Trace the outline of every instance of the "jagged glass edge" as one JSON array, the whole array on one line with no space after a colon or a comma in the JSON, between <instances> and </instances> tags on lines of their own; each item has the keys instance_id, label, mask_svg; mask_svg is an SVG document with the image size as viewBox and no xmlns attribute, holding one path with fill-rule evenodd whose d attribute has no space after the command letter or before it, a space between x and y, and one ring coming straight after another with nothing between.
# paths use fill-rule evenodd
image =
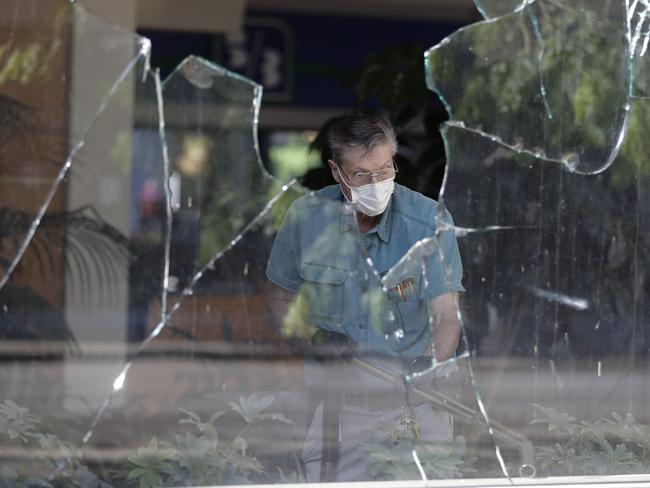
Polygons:
<instances>
[{"instance_id":1,"label":"jagged glass edge","mask_svg":"<svg viewBox=\"0 0 650 488\"><path fill-rule=\"evenodd\" d=\"M492 16L488 14L487 9L483 5L481 0L473 0L475 6L479 12L484 18L488 20L497 18L502 16ZM520 0L521 3L510 12L502 15L508 15L508 14L523 8L528 4L533 3L538 0Z\"/></svg>"},{"instance_id":2,"label":"jagged glass edge","mask_svg":"<svg viewBox=\"0 0 650 488\"><path fill-rule=\"evenodd\" d=\"M468 352L467 359L467 366L474 395L482 417L486 425L487 430L494 445L495 455L500 468L504 476L512 483L512 480L501 451L501 448L493 429L489 414L483 401L479 383L474 370L471 353L468 342L465 322L463 320L459 302L456 302L456 309L457 317L460 323L463 335L462 339ZM442 208L446 208L444 202L444 195L449 177L450 169L450 165L452 164L451 153L447 136L447 124L443 122L440 132L443 141L445 152L446 162L444 174L439 195L439 203ZM436 227L440 224L439 213L436 217Z\"/></svg>"},{"instance_id":3,"label":"jagged glass edge","mask_svg":"<svg viewBox=\"0 0 650 488\"><path fill-rule=\"evenodd\" d=\"M591 171L580 170L571 162L552 158L544 157L529 149L522 149L504 141L499 137L474 128L466 127L463 121L454 120L453 108L435 82L433 75L433 71L430 60L430 56L432 52L452 42L453 38L467 30L480 27L480 25L494 23L513 15L517 15L535 0L529 0L523 4L518 9L504 16L486 19L460 28L424 52L424 73L426 86L436 94L448 113L449 119L445 124L453 124L485 137L518 154L524 154L530 156L539 161L545 161L559 164L568 172L586 176L600 174L610 168L620 153L631 122L631 99L638 98L632 94L632 88L634 76L634 54L630 52L629 36L626 37L628 41L625 45L628 66L627 73L627 81L626 102L622 108L624 115L615 143L603 165ZM629 34L629 22L626 29Z\"/></svg>"},{"instance_id":4,"label":"jagged glass edge","mask_svg":"<svg viewBox=\"0 0 650 488\"><path fill-rule=\"evenodd\" d=\"M171 167L169 157L166 130L166 121L164 115L164 101L159 69L156 68L152 74L155 82L158 122L159 138L162 150L164 183L163 184L165 199L165 213L166 221L165 225L164 258L161 297L161 310L160 321L166 321L169 282L170 260L172 233L173 210L172 207L172 192L170 184L171 176Z\"/></svg>"},{"instance_id":5,"label":"jagged glass edge","mask_svg":"<svg viewBox=\"0 0 650 488\"><path fill-rule=\"evenodd\" d=\"M229 70L222 66L202 57L194 55L189 55L162 81L162 85L163 93L167 83L171 80L174 75L178 74L182 75L180 72L187 63L193 62L197 62L216 72L217 74L237 80L252 87L254 92L254 97L252 102L253 110L252 133L257 164L263 175L268 179L276 183L281 184L290 183L279 180L267 170L263 163L263 159L261 154L258 135L259 117L263 93L263 86L248 78L238 73Z\"/></svg>"},{"instance_id":6,"label":"jagged glass edge","mask_svg":"<svg viewBox=\"0 0 650 488\"><path fill-rule=\"evenodd\" d=\"M0 290L4 287L22 259L37 231L41 221L52 201L59 187L67 175L72 165L73 160L79 151L84 147L86 138L94 125L104 112L113 96L124 81L142 59L145 63L145 75L149 67L151 48L151 41L147 38L113 24L106 22L80 6L75 0L70 0L70 5L74 9L73 16L83 15L92 17L123 32L135 40L136 51L120 75L114 82L100 103L96 111L90 120L87 128L76 144L69 150L64 163L51 185L46 197L31 223L29 228L10 265L0 279Z\"/></svg>"},{"instance_id":7,"label":"jagged glass edge","mask_svg":"<svg viewBox=\"0 0 650 488\"><path fill-rule=\"evenodd\" d=\"M531 156L543 163L560 163L565 170L587 176L601 173L609 168L620 152L628 130L631 117L630 101L634 98L646 98L634 96L633 89L635 54L631 49L630 41L630 26L629 21L626 27L627 39L625 46L628 63L628 76L627 101L623 108L625 114L617 140L604 167L594 172L582 172L568 168L565 162L546 158L542 158L530 151L523 151L503 142L498 138L485 133L477 129L466 128L462 121L453 121L453 109L435 83L433 72L430 61L430 53L434 50L449 43L453 37L465 30L484 23L491 23L499 20L503 17L517 14L529 4L535 1L525 0L519 8L504 16L492 18L486 15L480 4L480 0L475 0L475 4L485 19L460 29L448 36L436 45L425 51L425 82L428 88L436 94L445 107L450 119L441 125L440 130L444 145L447 162L439 196L439 202L444 209L444 196L449 176L449 170L452 160L447 133L449 128L463 129L489 139L493 142L520 154ZM512 478L508 470L501 452L500 444L495 433L480 392L480 386L474 371L471 355L468 347L467 363L473 390L480 410L495 448L497 460L505 476L512 482ZM474 231L496 231L504 229L497 227L488 227L484 229L461 229L454 226L454 230L457 236L462 236ZM457 302L457 312L463 335L463 339L467 348L467 337L465 333L465 325ZM536 467L525 464L521 464L519 475L525 470ZM436 225L442 223L436 215ZM626 4L626 18L630 6ZM418 242L409 251L413 251Z\"/></svg>"},{"instance_id":8,"label":"jagged glass edge","mask_svg":"<svg viewBox=\"0 0 650 488\"><path fill-rule=\"evenodd\" d=\"M113 381L111 389L99 408L82 440L81 446L86 445L92 437L97 426L108 410L114 397L123 387L126 381L129 370L149 344L159 335L181 306L186 296L191 295L195 286L209 269L228 252L251 230L265 217L271 212L274 205L288 190L293 189L302 193L307 193L295 178L281 185L280 191L276 192L261 211L222 249L216 252L214 256L198 271L194 274L190 282L167 312L168 307L169 253L173 229L171 217L168 221L168 232L165 243L165 262L163 291L165 308L161 308L161 318L150 334L145 338L131 357L122 367L119 373ZM257 134L259 115L262 93L262 87L253 81L197 56L187 56L162 83L158 71L149 71L155 78L159 112L159 125L160 137L163 144L163 159L166 166L166 180L165 184L166 206L167 215L171 215L171 190L169 186L169 159L167 149L167 137L165 129L164 106L164 84L188 62L197 60L219 73L236 79L252 86L254 90L252 127L257 158L257 164L261 166L266 176L277 183L279 181L268 173L263 166L259 150Z\"/></svg>"}]
</instances>

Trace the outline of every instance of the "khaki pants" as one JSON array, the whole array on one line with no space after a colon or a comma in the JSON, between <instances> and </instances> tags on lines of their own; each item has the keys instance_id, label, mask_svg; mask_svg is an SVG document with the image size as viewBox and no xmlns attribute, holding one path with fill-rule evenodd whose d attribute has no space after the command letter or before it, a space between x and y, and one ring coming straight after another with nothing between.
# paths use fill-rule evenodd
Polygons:
<instances>
[{"instance_id":1,"label":"khaki pants","mask_svg":"<svg viewBox=\"0 0 650 488\"><path fill-rule=\"evenodd\" d=\"M377 425L386 424L396 426L401 416L401 409L381 412L363 408L344 405L342 409L339 436L339 453L337 481L371 481L371 476L369 470L372 460L369 452L361 448L361 445L378 443L385 439L385 434L377 429ZM449 443L453 441L453 419L448 413L434 410L430 405L420 405L415 408L415 418L419 427L421 439L433 443ZM315 410L303 448L302 455L305 465L307 482L318 482L320 478L322 442L323 412L322 402ZM413 479L419 479L420 475L414 465ZM413 462L410 458L404 462Z\"/></svg>"}]
</instances>

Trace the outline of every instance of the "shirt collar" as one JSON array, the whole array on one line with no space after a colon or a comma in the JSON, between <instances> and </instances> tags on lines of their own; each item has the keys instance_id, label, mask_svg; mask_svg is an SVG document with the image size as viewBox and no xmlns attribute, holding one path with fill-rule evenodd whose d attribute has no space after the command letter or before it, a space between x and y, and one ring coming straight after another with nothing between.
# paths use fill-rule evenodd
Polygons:
<instances>
[{"instance_id":1,"label":"shirt collar","mask_svg":"<svg viewBox=\"0 0 650 488\"><path fill-rule=\"evenodd\" d=\"M390 225L392 214L392 209L394 197L394 192L390 199L387 207L383 213L379 222L371 231L375 230L381 240L388 244L390 235Z\"/></svg>"},{"instance_id":2,"label":"shirt collar","mask_svg":"<svg viewBox=\"0 0 650 488\"><path fill-rule=\"evenodd\" d=\"M356 222L354 212L348 205L346 200L339 186L339 190L340 194L339 199L343 204L349 208L341 211L340 230L343 231L354 229L356 225Z\"/></svg>"},{"instance_id":3,"label":"shirt collar","mask_svg":"<svg viewBox=\"0 0 650 488\"><path fill-rule=\"evenodd\" d=\"M394 196L393 192L386 209L382 214L380 220L368 233L369 234L375 232L377 233L379 238L387 244L389 242L390 234L390 226L392 215L392 211ZM355 216L353 211L349 212L342 212L341 215L340 227L341 231L345 231L355 228L356 224ZM346 201L342 191L340 194L340 199L343 203Z\"/></svg>"}]
</instances>

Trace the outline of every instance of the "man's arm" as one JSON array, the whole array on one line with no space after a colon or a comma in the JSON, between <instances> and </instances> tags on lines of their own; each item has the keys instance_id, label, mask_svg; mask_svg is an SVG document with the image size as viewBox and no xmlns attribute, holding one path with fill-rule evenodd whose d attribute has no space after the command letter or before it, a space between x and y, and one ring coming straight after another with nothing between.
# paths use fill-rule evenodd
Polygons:
<instances>
[{"instance_id":1,"label":"man's arm","mask_svg":"<svg viewBox=\"0 0 650 488\"><path fill-rule=\"evenodd\" d=\"M289 309L290 303L294 296L294 294L275 284L271 283L269 293L269 303L271 323L274 330L281 332Z\"/></svg>"},{"instance_id":2,"label":"man's arm","mask_svg":"<svg viewBox=\"0 0 650 488\"><path fill-rule=\"evenodd\" d=\"M457 310L458 296L458 292L449 292L441 295L429 301L429 311L432 323L432 344L429 345L428 354L432 354L435 349L436 361L443 361L451 357L457 349L459 341L461 327L458 318Z\"/></svg>"}]
</instances>

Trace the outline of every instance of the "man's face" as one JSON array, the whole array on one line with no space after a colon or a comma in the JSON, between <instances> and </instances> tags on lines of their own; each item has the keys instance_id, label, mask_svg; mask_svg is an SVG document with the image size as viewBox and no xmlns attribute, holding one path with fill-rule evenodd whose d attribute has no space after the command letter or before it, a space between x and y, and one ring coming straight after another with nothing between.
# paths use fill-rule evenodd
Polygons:
<instances>
[{"instance_id":1,"label":"man's face","mask_svg":"<svg viewBox=\"0 0 650 488\"><path fill-rule=\"evenodd\" d=\"M351 186L355 186L350 180L356 173L371 173L376 172L382 169L393 167L393 154L391 145L387 143L383 143L376 146L370 151L366 153L363 149L352 149L344 152L342 158L339 162L342 175L338 172L336 162L330 159L328 162L332 175L336 182L340 184L342 190L348 200L351 200L351 193L347 185ZM344 179L343 184L341 184L341 179Z\"/></svg>"}]
</instances>

